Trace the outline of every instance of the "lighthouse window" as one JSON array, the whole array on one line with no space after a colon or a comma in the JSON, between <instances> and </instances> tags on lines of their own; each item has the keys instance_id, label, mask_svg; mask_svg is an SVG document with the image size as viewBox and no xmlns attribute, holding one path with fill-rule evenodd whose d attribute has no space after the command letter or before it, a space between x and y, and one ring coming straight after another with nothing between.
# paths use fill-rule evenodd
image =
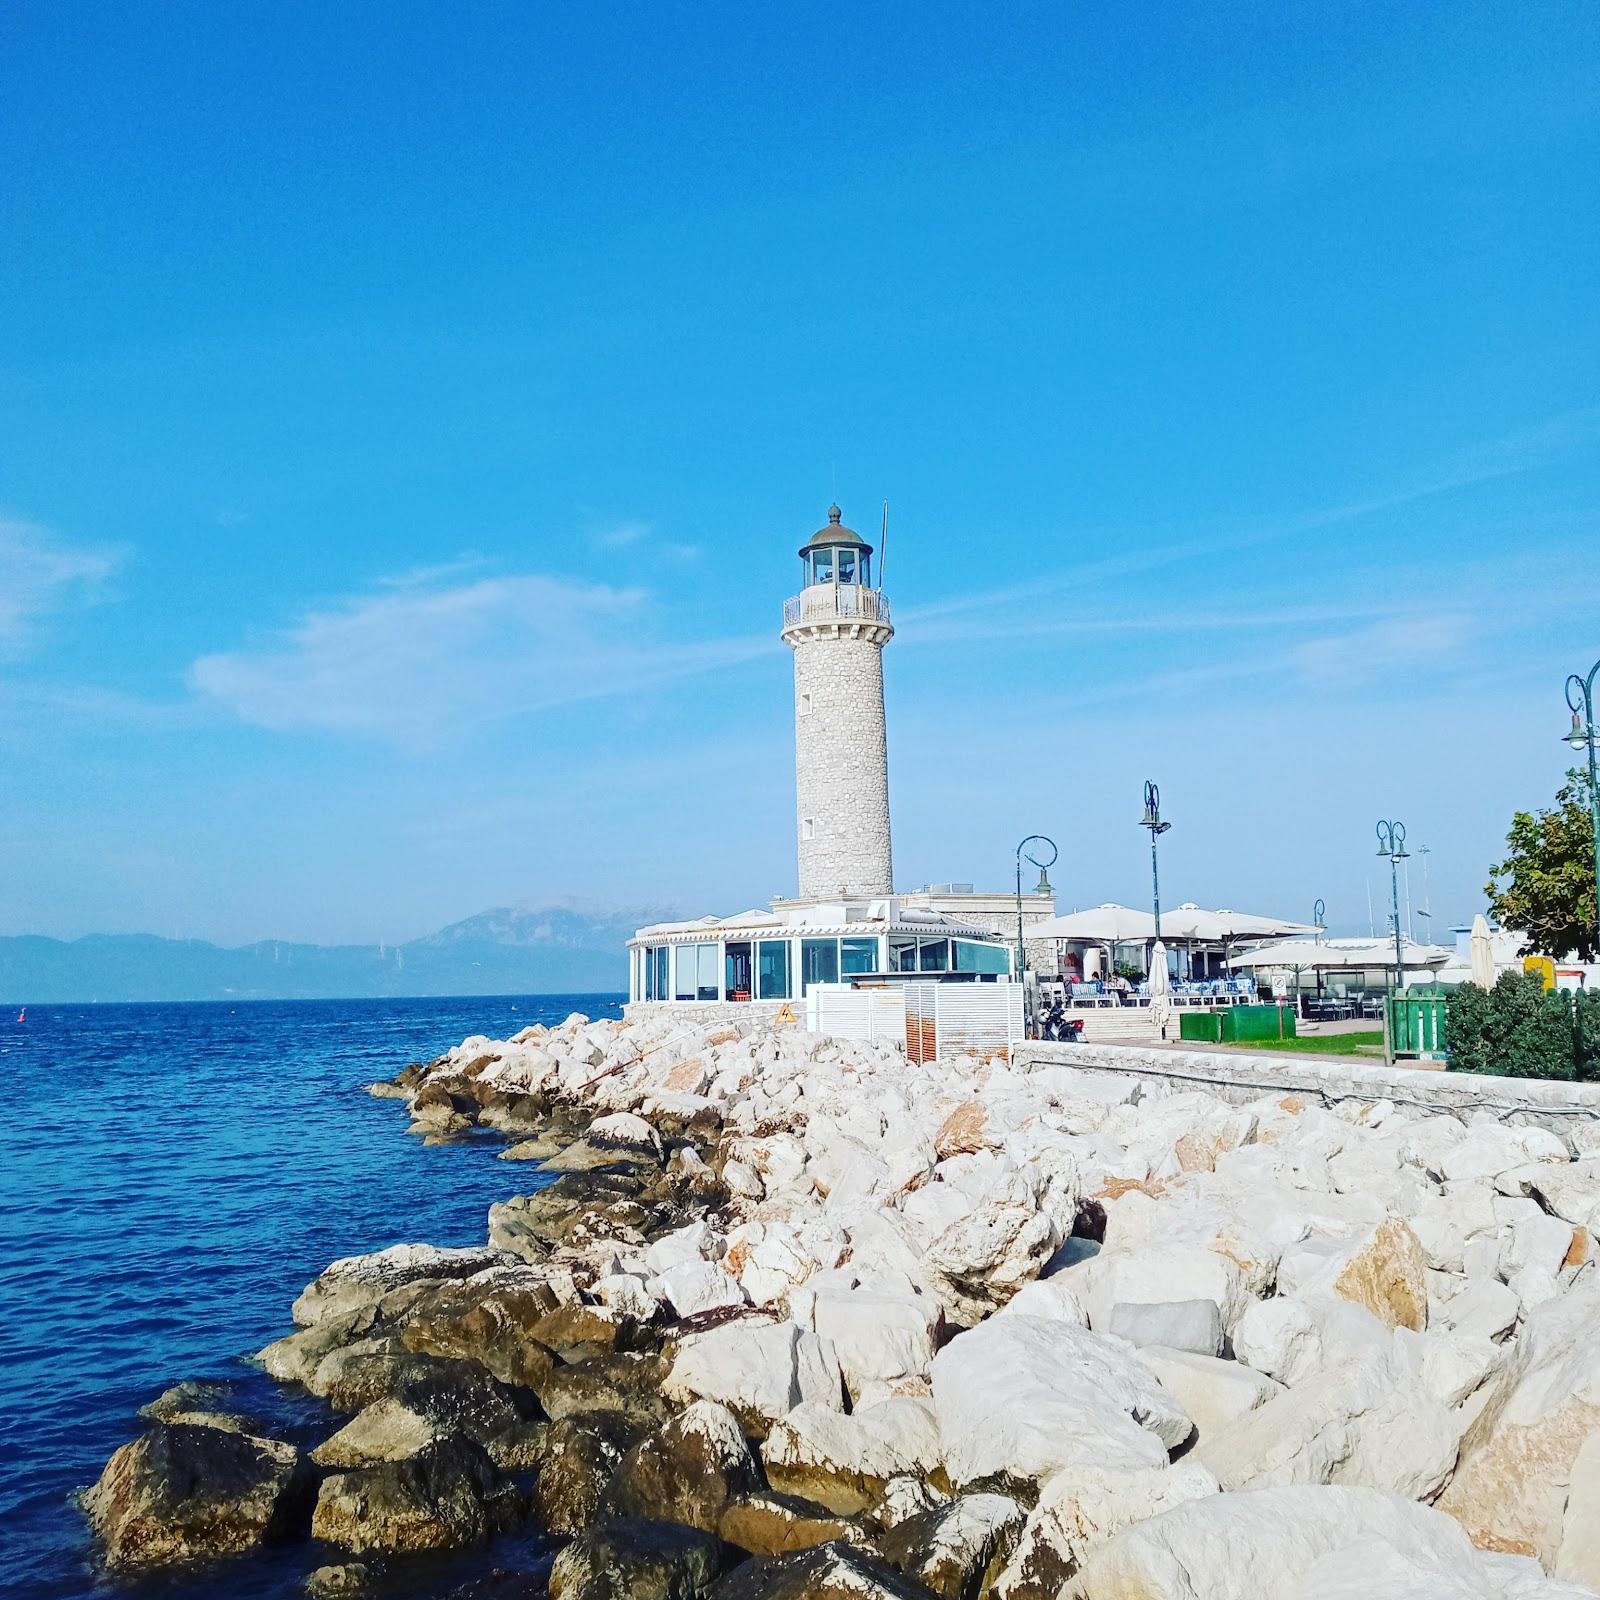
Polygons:
<instances>
[{"instance_id":1,"label":"lighthouse window","mask_svg":"<svg viewBox=\"0 0 1600 1600\"><path fill-rule=\"evenodd\" d=\"M789 943L785 940L763 940L758 943L758 974L759 998L785 1000L790 998Z\"/></svg>"},{"instance_id":2,"label":"lighthouse window","mask_svg":"<svg viewBox=\"0 0 1600 1600\"><path fill-rule=\"evenodd\" d=\"M855 568L856 564L855 551L841 550L838 554L838 583L843 584L853 584L857 581Z\"/></svg>"},{"instance_id":3,"label":"lighthouse window","mask_svg":"<svg viewBox=\"0 0 1600 1600\"><path fill-rule=\"evenodd\" d=\"M809 817L802 820L802 838L809 841L815 837L816 827L815 819Z\"/></svg>"},{"instance_id":4,"label":"lighthouse window","mask_svg":"<svg viewBox=\"0 0 1600 1600\"><path fill-rule=\"evenodd\" d=\"M839 941L835 939L807 939L802 941L801 950L802 978L802 995L815 983L837 983L839 976Z\"/></svg>"},{"instance_id":5,"label":"lighthouse window","mask_svg":"<svg viewBox=\"0 0 1600 1600\"><path fill-rule=\"evenodd\" d=\"M819 584L833 582L833 551L828 548L814 552L812 558L813 582Z\"/></svg>"},{"instance_id":6,"label":"lighthouse window","mask_svg":"<svg viewBox=\"0 0 1600 1600\"><path fill-rule=\"evenodd\" d=\"M676 999L680 1001L715 1000L719 998L717 965L719 948L716 944L704 943L676 947Z\"/></svg>"}]
</instances>

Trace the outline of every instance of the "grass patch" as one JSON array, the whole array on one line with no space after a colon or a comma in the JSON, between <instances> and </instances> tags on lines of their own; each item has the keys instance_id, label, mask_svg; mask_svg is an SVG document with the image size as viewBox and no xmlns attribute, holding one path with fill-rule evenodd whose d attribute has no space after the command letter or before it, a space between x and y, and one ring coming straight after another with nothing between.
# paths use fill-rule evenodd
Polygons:
<instances>
[{"instance_id":1,"label":"grass patch","mask_svg":"<svg viewBox=\"0 0 1600 1600\"><path fill-rule=\"evenodd\" d=\"M1383 1034L1380 1029L1371 1031L1352 1031L1333 1034L1298 1036L1292 1038L1243 1041L1229 1047L1332 1056L1368 1055L1382 1052Z\"/></svg>"}]
</instances>

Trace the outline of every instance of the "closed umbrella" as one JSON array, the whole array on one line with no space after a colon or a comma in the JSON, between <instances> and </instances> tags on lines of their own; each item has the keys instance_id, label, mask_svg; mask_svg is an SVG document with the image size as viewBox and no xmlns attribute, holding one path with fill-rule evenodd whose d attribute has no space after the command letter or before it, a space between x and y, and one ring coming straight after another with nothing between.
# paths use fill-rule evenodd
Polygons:
<instances>
[{"instance_id":1,"label":"closed umbrella","mask_svg":"<svg viewBox=\"0 0 1600 1600\"><path fill-rule=\"evenodd\" d=\"M1170 994L1170 975L1168 969L1166 947L1162 941L1158 940L1152 945L1149 973L1149 992L1152 998L1164 996Z\"/></svg>"},{"instance_id":2,"label":"closed umbrella","mask_svg":"<svg viewBox=\"0 0 1600 1600\"><path fill-rule=\"evenodd\" d=\"M1485 989L1492 987L1495 981L1495 965L1489 927L1485 917L1480 913L1473 918L1470 935L1470 964L1473 983Z\"/></svg>"}]
</instances>

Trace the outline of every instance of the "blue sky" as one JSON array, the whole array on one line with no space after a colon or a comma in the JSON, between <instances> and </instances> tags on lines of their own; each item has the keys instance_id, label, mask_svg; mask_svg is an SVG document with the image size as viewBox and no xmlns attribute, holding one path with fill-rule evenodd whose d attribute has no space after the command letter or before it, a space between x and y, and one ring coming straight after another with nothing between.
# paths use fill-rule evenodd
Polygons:
<instances>
[{"instance_id":1,"label":"blue sky","mask_svg":"<svg viewBox=\"0 0 1600 1600\"><path fill-rule=\"evenodd\" d=\"M1436 925L1470 914L1512 809L1548 800L1564 770L1562 678L1600 655L1597 11L1568 3L913 6L47 5L17 0L0 27L0 932L136 930L219 938L405 939L492 904L560 897L726 911L793 889L789 658L775 635L799 546L835 496L864 531L893 503L886 577L900 631L887 656L898 879L1006 882L1021 833L1054 834L1063 907L1147 894L1141 781L1162 783L1166 897L1304 915L1322 895L1337 926L1365 929L1377 817L1398 814L1427 858Z\"/></svg>"}]
</instances>

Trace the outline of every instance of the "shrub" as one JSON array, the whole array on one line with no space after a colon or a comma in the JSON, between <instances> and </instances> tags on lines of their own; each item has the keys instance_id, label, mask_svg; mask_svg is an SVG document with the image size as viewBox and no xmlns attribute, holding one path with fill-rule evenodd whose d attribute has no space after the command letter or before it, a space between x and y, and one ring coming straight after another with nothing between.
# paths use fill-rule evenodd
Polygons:
<instances>
[{"instance_id":1,"label":"shrub","mask_svg":"<svg viewBox=\"0 0 1600 1600\"><path fill-rule=\"evenodd\" d=\"M1451 1070L1519 1077L1570 1080L1580 1075L1580 1066L1591 1064L1584 1051L1571 997L1562 991L1546 991L1539 979L1518 973L1504 973L1489 992L1471 984L1463 984L1450 996L1447 1020ZM1586 1004L1582 1015L1592 1028L1600 1028L1600 1011ZM1600 1073L1599 1051L1591 1065Z\"/></svg>"}]
</instances>

